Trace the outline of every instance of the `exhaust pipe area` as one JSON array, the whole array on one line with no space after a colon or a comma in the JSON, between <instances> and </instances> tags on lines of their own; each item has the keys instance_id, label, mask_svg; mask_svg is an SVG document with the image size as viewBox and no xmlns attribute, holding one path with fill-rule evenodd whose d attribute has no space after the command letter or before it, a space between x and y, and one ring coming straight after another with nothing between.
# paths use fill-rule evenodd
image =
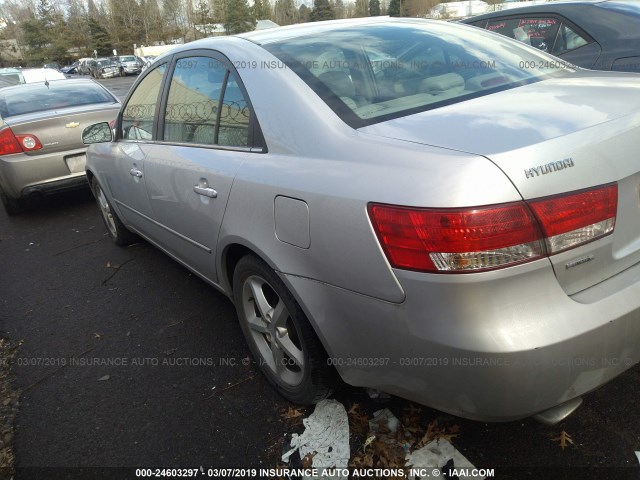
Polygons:
<instances>
[{"instance_id":1,"label":"exhaust pipe area","mask_svg":"<svg viewBox=\"0 0 640 480\"><path fill-rule=\"evenodd\" d=\"M539 413L533 416L534 419L545 425L550 426L557 424L566 418L576 410L581 405L583 401L582 397L578 397L547 410Z\"/></svg>"}]
</instances>

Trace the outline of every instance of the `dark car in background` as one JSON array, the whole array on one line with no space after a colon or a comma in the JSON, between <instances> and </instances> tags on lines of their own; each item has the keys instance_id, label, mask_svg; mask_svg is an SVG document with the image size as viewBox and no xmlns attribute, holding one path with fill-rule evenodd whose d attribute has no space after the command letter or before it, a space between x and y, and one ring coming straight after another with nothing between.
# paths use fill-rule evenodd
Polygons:
<instances>
[{"instance_id":1,"label":"dark car in background","mask_svg":"<svg viewBox=\"0 0 640 480\"><path fill-rule=\"evenodd\" d=\"M90 61L89 64L90 75L94 78L98 79L105 78L112 78L120 75L120 69L118 64L112 60L107 58L98 58L98 59Z\"/></svg>"},{"instance_id":2,"label":"dark car in background","mask_svg":"<svg viewBox=\"0 0 640 480\"><path fill-rule=\"evenodd\" d=\"M80 65L80 61L77 61L69 65L67 65L61 68L60 71L65 74L77 74L78 72L78 68Z\"/></svg>"},{"instance_id":3,"label":"dark car in background","mask_svg":"<svg viewBox=\"0 0 640 480\"><path fill-rule=\"evenodd\" d=\"M554 2L509 9L481 15L462 20L462 23L466 23L514 38L583 68L606 70L640 72L640 3L636 0L603 0L599 1L584 1Z\"/></svg>"},{"instance_id":4,"label":"dark car in background","mask_svg":"<svg viewBox=\"0 0 640 480\"><path fill-rule=\"evenodd\" d=\"M0 89L0 198L9 216L19 213L24 209L27 198L37 197L87 185L85 173L86 148L80 135L86 126L101 121L110 122L116 118L120 104L114 95L101 85L89 79L68 79L63 81L56 81L17 85Z\"/></svg>"}]
</instances>

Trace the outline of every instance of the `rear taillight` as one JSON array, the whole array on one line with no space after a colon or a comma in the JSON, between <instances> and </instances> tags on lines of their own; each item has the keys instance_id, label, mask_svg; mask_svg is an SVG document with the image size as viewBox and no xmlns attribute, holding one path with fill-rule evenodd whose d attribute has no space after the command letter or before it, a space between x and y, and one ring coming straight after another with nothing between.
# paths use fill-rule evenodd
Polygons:
<instances>
[{"instance_id":1,"label":"rear taillight","mask_svg":"<svg viewBox=\"0 0 640 480\"><path fill-rule=\"evenodd\" d=\"M539 199L528 202L539 222L543 232L548 253L553 254L596 239L611 233L614 229L617 209L617 184L611 184L603 187L575 192L570 194Z\"/></svg>"},{"instance_id":2,"label":"rear taillight","mask_svg":"<svg viewBox=\"0 0 640 480\"><path fill-rule=\"evenodd\" d=\"M461 209L435 209L403 207L370 203L368 210L375 231L382 247L391 265L396 268L433 272L471 272L498 269L530 261L577 246L609 234L613 231L617 206L617 183L565 195L544 198L531 201Z\"/></svg>"},{"instance_id":3,"label":"rear taillight","mask_svg":"<svg viewBox=\"0 0 640 480\"><path fill-rule=\"evenodd\" d=\"M0 155L5 155L9 154L20 153L23 151L19 143L12 130L8 126L0 131Z\"/></svg>"},{"instance_id":4,"label":"rear taillight","mask_svg":"<svg viewBox=\"0 0 640 480\"><path fill-rule=\"evenodd\" d=\"M42 148L42 145L38 138L34 135L28 134L14 135L14 134L10 127L6 127L0 131L0 155L4 155L32 151L37 150Z\"/></svg>"}]
</instances>

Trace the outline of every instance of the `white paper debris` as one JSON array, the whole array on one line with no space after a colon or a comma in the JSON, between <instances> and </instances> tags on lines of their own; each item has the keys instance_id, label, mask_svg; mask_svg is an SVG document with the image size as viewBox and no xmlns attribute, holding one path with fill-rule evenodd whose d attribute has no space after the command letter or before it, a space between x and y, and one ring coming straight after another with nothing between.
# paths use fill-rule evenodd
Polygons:
<instances>
[{"instance_id":1,"label":"white paper debris","mask_svg":"<svg viewBox=\"0 0 640 480\"><path fill-rule=\"evenodd\" d=\"M640 464L640 451L635 451L635 454Z\"/></svg>"},{"instance_id":2,"label":"white paper debris","mask_svg":"<svg viewBox=\"0 0 640 480\"><path fill-rule=\"evenodd\" d=\"M430 478L445 478L442 474L442 468L451 460L453 460L453 468L460 469L473 469L475 468L451 443L444 439L438 439L430 442L423 447L413 452L406 455L407 467L417 469L428 469L431 473ZM434 468L440 471L440 475L433 475ZM478 476L474 479L484 480L485 476ZM409 475L410 480L416 477Z\"/></svg>"},{"instance_id":3,"label":"white paper debris","mask_svg":"<svg viewBox=\"0 0 640 480\"><path fill-rule=\"evenodd\" d=\"M372 432L379 432L382 427L386 428L389 432L394 433L397 431L400 422L394 415L391 411L386 408L381 410L374 412L374 418L369 421L369 430Z\"/></svg>"},{"instance_id":4,"label":"white paper debris","mask_svg":"<svg viewBox=\"0 0 640 480\"><path fill-rule=\"evenodd\" d=\"M302 477L306 479L317 478L341 480L346 480L347 477L336 474L328 475L330 469L347 469L350 456L348 416L344 406L335 400L322 400L317 404L313 413L302 422L306 429L301 435L293 434L291 442L292 449L282 456L283 462L288 462L291 455L298 449L301 459L309 454L313 455L312 462L312 468L318 470L320 477Z\"/></svg>"}]
</instances>

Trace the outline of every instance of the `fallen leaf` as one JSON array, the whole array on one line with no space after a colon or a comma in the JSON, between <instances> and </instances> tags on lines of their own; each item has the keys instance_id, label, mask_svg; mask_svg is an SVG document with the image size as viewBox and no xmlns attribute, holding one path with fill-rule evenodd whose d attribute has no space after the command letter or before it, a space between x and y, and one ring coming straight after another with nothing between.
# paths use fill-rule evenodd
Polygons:
<instances>
[{"instance_id":1,"label":"fallen leaf","mask_svg":"<svg viewBox=\"0 0 640 480\"><path fill-rule=\"evenodd\" d=\"M99 333L94 333L94 338L98 340L102 339L101 338L101 334Z\"/></svg>"},{"instance_id":2,"label":"fallen leaf","mask_svg":"<svg viewBox=\"0 0 640 480\"><path fill-rule=\"evenodd\" d=\"M280 416L285 419L292 419L296 418L301 417L305 414L298 408L289 407L287 411L281 414Z\"/></svg>"},{"instance_id":3,"label":"fallen leaf","mask_svg":"<svg viewBox=\"0 0 640 480\"><path fill-rule=\"evenodd\" d=\"M375 435L371 435L371 436L367 438L363 445L363 451L366 452L366 447L370 445L376 438L376 436Z\"/></svg>"},{"instance_id":4,"label":"fallen leaf","mask_svg":"<svg viewBox=\"0 0 640 480\"><path fill-rule=\"evenodd\" d=\"M570 445L573 445L574 443L571 437L567 432L563 430L558 437L552 438L552 441L555 441L559 443L559 445L563 450Z\"/></svg>"},{"instance_id":5,"label":"fallen leaf","mask_svg":"<svg viewBox=\"0 0 640 480\"><path fill-rule=\"evenodd\" d=\"M312 467L313 461L313 457L317 454L315 453L309 453L303 458L302 459L302 465L304 469L308 469Z\"/></svg>"},{"instance_id":6,"label":"fallen leaf","mask_svg":"<svg viewBox=\"0 0 640 480\"><path fill-rule=\"evenodd\" d=\"M444 439L451 443L453 439L459 435L460 427L459 425L447 426L440 427L437 420L433 420L435 421L430 422L424 435L417 445L417 448L420 448L428 443L433 440L438 439Z\"/></svg>"},{"instance_id":7,"label":"fallen leaf","mask_svg":"<svg viewBox=\"0 0 640 480\"><path fill-rule=\"evenodd\" d=\"M369 418L361 412L360 408L361 408L360 404L354 403L348 411L349 420L350 426L350 430L354 433L358 435L365 435L369 428Z\"/></svg>"},{"instance_id":8,"label":"fallen leaf","mask_svg":"<svg viewBox=\"0 0 640 480\"><path fill-rule=\"evenodd\" d=\"M419 421L420 423L422 409L418 408L413 404L410 404L409 407L405 408L401 419L402 423L405 427L405 429L411 430L419 428Z\"/></svg>"},{"instance_id":9,"label":"fallen leaf","mask_svg":"<svg viewBox=\"0 0 640 480\"><path fill-rule=\"evenodd\" d=\"M104 376L99 378L98 381L105 381L110 379L110 375L106 375Z\"/></svg>"},{"instance_id":10,"label":"fallen leaf","mask_svg":"<svg viewBox=\"0 0 640 480\"><path fill-rule=\"evenodd\" d=\"M349 415L359 415L362 413L358 410L360 410L360 404L356 402L357 403L353 403L349 409L348 412Z\"/></svg>"}]
</instances>

